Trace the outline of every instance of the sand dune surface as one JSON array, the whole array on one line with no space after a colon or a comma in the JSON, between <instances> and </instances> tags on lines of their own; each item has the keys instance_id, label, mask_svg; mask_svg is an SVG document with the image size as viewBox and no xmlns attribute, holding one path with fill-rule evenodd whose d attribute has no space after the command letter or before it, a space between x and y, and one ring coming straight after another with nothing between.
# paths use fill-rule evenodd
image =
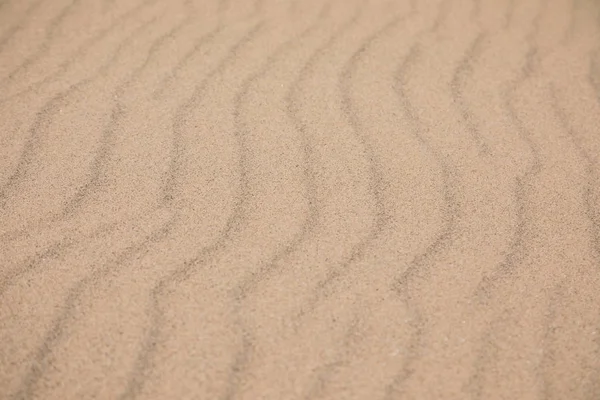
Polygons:
<instances>
[{"instance_id":1,"label":"sand dune surface","mask_svg":"<svg viewBox=\"0 0 600 400\"><path fill-rule=\"evenodd\" d=\"M600 399L600 3L589 0L0 0L0 399L225 399L445 399Z\"/></svg>"}]
</instances>

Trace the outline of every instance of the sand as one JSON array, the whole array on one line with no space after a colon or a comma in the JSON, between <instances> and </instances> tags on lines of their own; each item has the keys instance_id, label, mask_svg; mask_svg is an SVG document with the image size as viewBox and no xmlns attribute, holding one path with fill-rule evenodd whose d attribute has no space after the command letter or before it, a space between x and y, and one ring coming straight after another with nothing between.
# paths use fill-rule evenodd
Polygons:
<instances>
[{"instance_id":1,"label":"sand","mask_svg":"<svg viewBox=\"0 0 600 400\"><path fill-rule=\"evenodd\" d=\"M600 3L593 0L126 0L3 0L0 7L0 399L369 399L600 399Z\"/></svg>"}]
</instances>

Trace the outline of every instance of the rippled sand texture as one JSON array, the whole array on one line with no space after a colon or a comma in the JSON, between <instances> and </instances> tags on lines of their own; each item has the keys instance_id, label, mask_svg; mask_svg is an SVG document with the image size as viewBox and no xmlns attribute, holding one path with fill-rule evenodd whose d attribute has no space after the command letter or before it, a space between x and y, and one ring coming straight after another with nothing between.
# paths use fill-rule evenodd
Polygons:
<instances>
[{"instance_id":1,"label":"rippled sand texture","mask_svg":"<svg viewBox=\"0 0 600 400\"><path fill-rule=\"evenodd\" d=\"M0 7L0 399L371 399L600 399L600 4L594 0L127 0L3 0Z\"/></svg>"}]
</instances>

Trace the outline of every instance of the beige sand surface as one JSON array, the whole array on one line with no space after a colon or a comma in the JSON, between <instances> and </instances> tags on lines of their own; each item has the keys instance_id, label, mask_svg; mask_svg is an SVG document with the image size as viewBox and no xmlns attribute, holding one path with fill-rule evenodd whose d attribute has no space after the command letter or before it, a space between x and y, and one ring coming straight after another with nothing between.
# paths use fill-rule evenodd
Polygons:
<instances>
[{"instance_id":1,"label":"beige sand surface","mask_svg":"<svg viewBox=\"0 0 600 400\"><path fill-rule=\"evenodd\" d=\"M379 400L402 399L600 399L600 2L587 0L3 0L0 5L0 399L356 399Z\"/></svg>"}]
</instances>

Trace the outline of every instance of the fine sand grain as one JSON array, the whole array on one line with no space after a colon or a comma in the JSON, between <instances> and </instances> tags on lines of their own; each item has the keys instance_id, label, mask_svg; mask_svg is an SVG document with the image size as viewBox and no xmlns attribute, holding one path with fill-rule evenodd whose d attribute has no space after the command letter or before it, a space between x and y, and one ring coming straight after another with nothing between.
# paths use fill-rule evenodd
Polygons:
<instances>
[{"instance_id":1,"label":"fine sand grain","mask_svg":"<svg viewBox=\"0 0 600 400\"><path fill-rule=\"evenodd\" d=\"M600 400L600 2L589 0L0 0L0 399L152 399L270 399Z\"/></svg>"}]
</instances>

